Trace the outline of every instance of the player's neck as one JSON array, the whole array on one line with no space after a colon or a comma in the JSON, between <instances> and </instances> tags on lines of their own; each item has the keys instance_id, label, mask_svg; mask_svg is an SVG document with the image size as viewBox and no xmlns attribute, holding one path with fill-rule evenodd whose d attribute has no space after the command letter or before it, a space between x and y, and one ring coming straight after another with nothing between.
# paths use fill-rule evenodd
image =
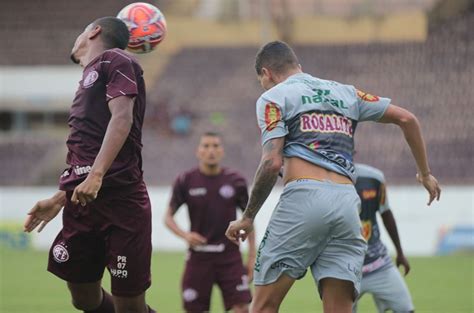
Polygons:
<instances>
[{"instance_id":1,"label":"player's neck","mask_svg":"<svg viewBox=\"0 0 474 313\"><path fill-rule=\"evenodd\" d=\"M85 67L98 56L103 53L106 49L106 48L101 45L94 45L89 48L79 60L80 60L80 65L83 67Z\"/></svg>"},{"instance_id":2,"label":"player's neck","mask_svg":"<svg viewBox=\"0 0 474 313\"><path fill-rule=\"evenodd\" d=\"M222 170L221 166L217 164L218 165L213 165L199 164L199 171L203 174L207 176L216 176L220 174Z\"/></svg>"},{"instance_id":3,"label":"player's neck","mask_svg":"<svg viewBox=\"0 0 474 313\"><path fill-rule=\"evenodd\" d=\"M276 84L283 82L291 76L295 75L296 74L302 73L301 67L300 69L299 67L297 68L291 69L286 72L283 74L277 76L275 80L278 83Z\"/></svg>"}]
</instances>

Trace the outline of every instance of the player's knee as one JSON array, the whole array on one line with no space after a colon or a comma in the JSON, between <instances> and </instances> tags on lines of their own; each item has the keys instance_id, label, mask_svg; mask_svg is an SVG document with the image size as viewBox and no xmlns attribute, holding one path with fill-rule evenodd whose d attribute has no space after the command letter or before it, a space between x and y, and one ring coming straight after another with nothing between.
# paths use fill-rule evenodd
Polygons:
<instances>
[{"instance_id":1,"label":"player's knee","mask_svg":"<svg viewBox=\"0 0 474 313\"><path fill-rule=\"evenodd\" d=\"M250 312L255 313L271 313L278 312L279 307L280 303L273 298L268 298L262 299L262 298L257 301L252 301Z\"/></svg>"},{"instance_id":2,"label":"player's knee","mask_svg":"<svg viewBox=\"0 0 474 313\"><path fill-rule=\"evenodd\" d=\"M248 304L244 303L240 304L237 304L232 307L232 309L233 313L248 313L249 311Z\"/></svg>"},{"instance_id":3,"label":"player's knee","mask_svg":"<svg viewBox=\"0 0 474 313\"><path fill-rule=\"evenodd\" d=\"M84 311L90 311L94 310L99 307L101 303L95 299L79 298L80 299L74 298L72 300L72 304L77 310Z\"/></svg>"}]
</instances>

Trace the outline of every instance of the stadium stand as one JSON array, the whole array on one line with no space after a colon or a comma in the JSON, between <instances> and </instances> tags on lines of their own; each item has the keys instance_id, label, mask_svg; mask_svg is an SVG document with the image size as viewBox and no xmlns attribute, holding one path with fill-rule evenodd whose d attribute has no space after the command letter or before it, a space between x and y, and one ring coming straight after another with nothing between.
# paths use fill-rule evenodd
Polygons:
<instances>
[{"instance_id":1,"label":"stadium stand","mask_svg":"<svg viewBox=\"0 0 474 313\"><path fill-rule=\"evenodd\" d=\"M392 98L394 102L415 112L422 122L433 170L442 183L474 183L474 171L471 164L474 157L474 140L471 135L474 130L474 111L471 105L474 94L474 45L473 41L474 13L471 8L468 12L430 28L430 36L425 43L368 44L324 46L305 45L294 46L305 71L322 78L348 83L368 92ZM260 156L259 131L256 125L255 102L262 91L255 77L253 64L257 46L242 47L223 47L183 48L172 57L157 80L148 85L148 106L144 134L144 164L146 181L150 184L168 185L178 172L195 164L194 151L199 134L210 129L223 133L226 149L226 163L241 170L251 182ZM0 19L8 28L0 27L0 37L9 47L8 29L19 28L32 39L14 51L0 50L0 62L7 65L67 62L68 51L50 47L58 40L70 41L71 36L77 36L77 27L89 21L86 17L103 15L112 7L117 9L130 1L87 1L94 4L93 11L76 14L78 10L69 10L75 3L64 2L41 19L49 21L45 29L34 29L34 16L25 24L8 12L21 8L28 14L29 1L8 1L4 3L6 9L0 12ZM360 125L356 137L357 160L383 169L390 183L414 183L415 167L407 147L396 128L366 123ZM31 139L27 136L16 136L0 141L0 162L7 165L0 176L0 185L28 185L44 183L56 184L56 175L34 172L43 159L47 160L47 151L64 146L64 140L53 140L50 136L38 134ZM192 114L191 131L189 135L178 135L169 130L172 116L182 109ZM55 38L51 38L48 29L65 25L67 19L72 27L54 33ZM49 2L57 4L59 1L45 0L40 3L46 8ZM67 15L57 14L61 10L76 13ZM33 55L28 48L33 46L39 48ZM58 170L63 168L63 162L56 161ZM56 19L61 15L62 21Z\"/></svg>"},{"instance_id":2,"label":"stadium stand","mask_svg":"<svg viewBox=\"0 0 474 313\"><path fill-rule=\"evenodd\" d=\"M472 87L474 78L474 46L469 26L474 22L474 14L470 13L454 23L447 25L438 33L433 33L426 43L381 44L334 46L296 46L296 51L305 70L319 77L352 84L363 90L392 98L394 102L414 112L422 122L433 169L443 183L460 183L473 182L473 171L470 165L474 156L474 141L470 135L474 131L473 116L470 100L474 95ZM170 182L177 171L194 163L193 150L199 133L209 129L217 128L224 134L227 150L227 162L240 169L251 179L258 162L260 153L259 134L256 124L254 103L261 91L254 77L253 63L256 47L242 48L186 48L173 58L152 90L149 97L150 107L163 94L167 100L166 106L171 110L175 107L184 106L198 115L193 125L193 135L189 138L158 136L148 132L146 139L149 147L154 142L157 149L145 149L145 164L152 164L146 174L148 182ZM356 138L357 160L371 164L384 170L389 181L393 183L413 183L416 169L408 148L395 127L365 123L360 125ZM210 124L210 115L216 111L225 115L225 123L217 126Z\"/></svg>"}]
</instances>

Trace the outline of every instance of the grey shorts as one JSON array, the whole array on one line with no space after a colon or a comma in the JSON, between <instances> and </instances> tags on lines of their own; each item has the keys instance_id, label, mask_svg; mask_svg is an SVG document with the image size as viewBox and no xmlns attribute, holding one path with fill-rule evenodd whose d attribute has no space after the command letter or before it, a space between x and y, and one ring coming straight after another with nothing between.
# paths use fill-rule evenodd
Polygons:
<instances>
[{"instance_id":1,"label":"grey shorts","mask_svg":"<svg viewBox=\"0 0 474 313\"><path fill-rule=\"evenodd\" d=\"M360 199L353 185L343 184L306 179L300 179L287 184L273 213L268 226L259 247L255 266L254 285L267 285L276 281L283 273L295 279L303 278L309 266L319 288L320 279L327 278L333 278L350 281L354 284L355 297L359 294L363 261L367 245L361 234L361 224L359 216Z\"/></svg>"},{"instance_id":2,"label":"grey shorts","mask_svg":"<svg viewBox=\"0 0 474 313\"><path fill-rule=\"evenodd\" d=\"M407 313L414 310L414 306L407 286L403 278L397 268L393 264L386 268L378 270L363 277L361 284L360 298L365 293L369 293L373 295L373 298L379 312L382 313L387 310L391 310L396 313ZM357 308L355 304L352 312L357 312Z\"/></svg>"}]
</instances>

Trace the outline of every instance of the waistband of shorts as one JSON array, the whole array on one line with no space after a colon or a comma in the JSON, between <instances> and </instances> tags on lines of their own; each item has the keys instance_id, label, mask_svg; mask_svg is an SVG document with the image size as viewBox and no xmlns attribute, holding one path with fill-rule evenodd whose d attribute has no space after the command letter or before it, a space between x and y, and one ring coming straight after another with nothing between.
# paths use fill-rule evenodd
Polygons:
<instances>
[{"instance_id":1,"label":"waistband of shorts","mask_svg":"<svg viewBox=\"0 0 474 313\"><path fill-rule=\"evenodd\" d=\"M302 187L325 188L335 188L350 189L354 189L354 185L353 184L343 183L336 183L332 181L328 180L319 180L311 178L298 178L287 183L284 187L284 189L290 189Z\"/></svg>"}]
</instances>

